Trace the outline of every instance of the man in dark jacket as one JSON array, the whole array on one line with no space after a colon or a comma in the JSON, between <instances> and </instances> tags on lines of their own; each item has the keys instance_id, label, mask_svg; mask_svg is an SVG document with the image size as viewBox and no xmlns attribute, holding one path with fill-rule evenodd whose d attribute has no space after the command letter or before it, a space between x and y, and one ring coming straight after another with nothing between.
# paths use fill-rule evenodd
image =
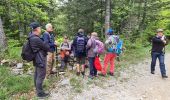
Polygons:
<instances>
[{"instance_id":1,"label":"man in dark jacket","mask_svg":"<svg viewBox=\"0 0 170 100\"><path fill-rule=\"evenodd\" d=\"M84 31L83 29L79 29L77 34L73 41L73 44L72 45L74 50L75 56L77 59L76 58L77 62L77 75L80 75L80 71L82 73L83 76L85 72L83 71L85 71L85 67L86 53L86 47L88 38L85 36ZM81 70L80 70L80 66L81 66Z\"/></svg>"},{"instance_id":2,"label":"man in dark jacket","mask_svg":"<svg viewBox=\"0 0 170 100\"><path fill-rule=\"evenodd\" d=\"M47 53L49 50L50 49L48 44L44 42L40 39L41 29L40 25L36 22L34 22L30 24L31 28L32 28L32 32L29 34L30 40L30 44L33 51L36 55L34 61L33 59L33 64L35 67L34 83L36 88L36 92L38 97L45 97L49 95L43 91L43 89L42 85L46 75L46 59Z\"/></svg>"},{"instance_id":3,"label":"man in dark jacket","mask_svg":"<svg viewBox=\"0 0 170 100\"><path fill-rule=\"evenodd\" d=\"M53 28L51 24L50 23L46 25L46 31L44 32L42 37L45 42L47 42L50 47L50 51L48 52L47 59L47 68L48 66L47 71L48 69L47 73L49 75L50 74L54 74L53 69L54 64L55 60L55 52L57 44L55 42L55 38L53 32Z\"/></svg>"},{"instance_id":4,"label":"man in dark jacket","mask_svg":"<svg viewBox=\"0 0 170 100\"><path fill-rule=\"evenodd\" d=\"M167 74L166 76L166 71L164 61L164 56L165 52L162 50L165 49L165 46L167 43L165 36L163 34L163 29L159 29L157 30L157 34L154 38L153 36L152 43L152 50L151 57L152 55L151 70L151 74L155 74L155 68L157 57L159 60L160 67L162 78L168 78Z\"/></svg>"}]
</instances>

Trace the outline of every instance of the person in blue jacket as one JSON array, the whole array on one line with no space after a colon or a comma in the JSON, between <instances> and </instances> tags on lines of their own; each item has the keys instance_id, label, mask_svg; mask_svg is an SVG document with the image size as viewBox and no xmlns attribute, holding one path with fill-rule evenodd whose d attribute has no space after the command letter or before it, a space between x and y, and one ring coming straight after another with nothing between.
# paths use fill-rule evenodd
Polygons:
<instances>
[{"instance_id":1,"label":"person in blue jacket","mask_svg":"<svg viewBox=\"0 0 170 100\"><path fill-rule=\"evenodd\" d=\"M56 47L57 45L55 41L55 37L53 33L53 27L51 23L49 23L45 26L46 30L43 34L42 37L42 38L44 41L48 43L50 47L50 51L48 52L47 59L47 68L48 66L47 71L48 76L49 74L53 74L56 72L53 72L53 68L55 60L55 53Z\"/></svg>"}]
</instances>

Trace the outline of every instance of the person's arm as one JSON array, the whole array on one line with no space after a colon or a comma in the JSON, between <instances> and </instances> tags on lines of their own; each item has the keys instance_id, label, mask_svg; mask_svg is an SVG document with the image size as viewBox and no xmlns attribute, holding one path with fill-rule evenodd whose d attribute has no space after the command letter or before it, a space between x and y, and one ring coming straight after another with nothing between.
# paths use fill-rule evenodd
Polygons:
<instances>
[{"instance_id":1,"label":"person's arm","mask_svg":"<svg viewBox=\"0 0 170 100\"><path fill-rule=\"evenodd\" d=\"M90 48L92 44L92 40L90 38L87 43L86 48L89 49Z\"/></svg>"},{"instance_id":2,"label":"person's arm","mask_svg":"<svg viewBox=\"0 0 170 100\"><path fill-rule=\"evenodd\" d=\"M162 42L161 38L156 38L155 36L152 40L153 43L163 43L163 40Z\"/></svg>"},{"instance_id":3,"label":"person's arm","mask_svg":"<svg viewBox=\"0 0 170 100\"><path fill-rule=\"evenodd\" d=\"M31 45L34 51L35 49L35 51L40 50L49 51L50 47L49 47L48 43L42 41L40 38L36 37L32 39L31 40Z\"/></svg>"},{"instance_id":4,"label":"person's arm","mask_svg":"<svg viewBox=\"0 0 170 100\"><path fill-rule=\"evenodd\" d=\"M74 49L77 43L77 37L75 37L72 44L72 46Z\"/></svg>"},{"instance_id":5,"label":"person's arm","mask_svg":"<svg viewBox=\"0 0 170 100\"><path fill-rule=\"evenodd\" d=\"M50 42L49 38L50 40L49 34L45 33L43 35L44 42L48 43L50 47L56 46L55 45L55 43L50 43Z\"/></svg>"}]
</instances>

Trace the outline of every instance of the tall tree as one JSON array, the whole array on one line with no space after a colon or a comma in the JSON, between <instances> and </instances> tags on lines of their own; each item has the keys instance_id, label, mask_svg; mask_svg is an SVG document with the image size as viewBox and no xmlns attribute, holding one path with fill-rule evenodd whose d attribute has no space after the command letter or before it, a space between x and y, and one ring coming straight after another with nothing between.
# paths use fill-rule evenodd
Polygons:
<instances>
[{"instance_id":1,"label":"tall tree","mask_svg":"<svg viewBox=\"0 0 170 100\"><path fill-rule=\"evenodd\" d=\"M0 48L2 51L2 47L4 51L7 47L6 38L6 37L4 32L2 23L1 16L0 17Z\"/></svg>"},{"instance_id":2,"label":"tall tree","mask_svg":"<svg viewBox=\"0 0 170 100\"><path fill-rule=\"evenodd\" d=\"M110 15L111 11L111 6L110 8L111 4L111 0L106 0L106 10L105 23L105 33L106 35L106 31L110 28L110 19L111 13Z\"/></svg>"}]
</instances>

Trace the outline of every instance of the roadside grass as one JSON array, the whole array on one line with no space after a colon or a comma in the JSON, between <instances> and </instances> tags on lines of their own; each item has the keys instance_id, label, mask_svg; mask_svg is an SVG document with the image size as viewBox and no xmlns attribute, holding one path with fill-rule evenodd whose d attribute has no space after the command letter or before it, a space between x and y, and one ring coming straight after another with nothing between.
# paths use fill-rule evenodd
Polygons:
<instances>
[{"instance_id":1,"label":"roadside grass","mask_svg":"<svg viewBox=\"0 0 170 100\"><path fill-rule=\"evenodd\" d=\"M4 66L0 66L0 81L1 79L0 86L0 98L1 100L8 99L13 95L17 93L25 93L31 90L29 89L32 89L33 85L33 81L32 77L28 76L16 76L11 73L9 68L8 68Z\"/></svg>"}]
</instances>

